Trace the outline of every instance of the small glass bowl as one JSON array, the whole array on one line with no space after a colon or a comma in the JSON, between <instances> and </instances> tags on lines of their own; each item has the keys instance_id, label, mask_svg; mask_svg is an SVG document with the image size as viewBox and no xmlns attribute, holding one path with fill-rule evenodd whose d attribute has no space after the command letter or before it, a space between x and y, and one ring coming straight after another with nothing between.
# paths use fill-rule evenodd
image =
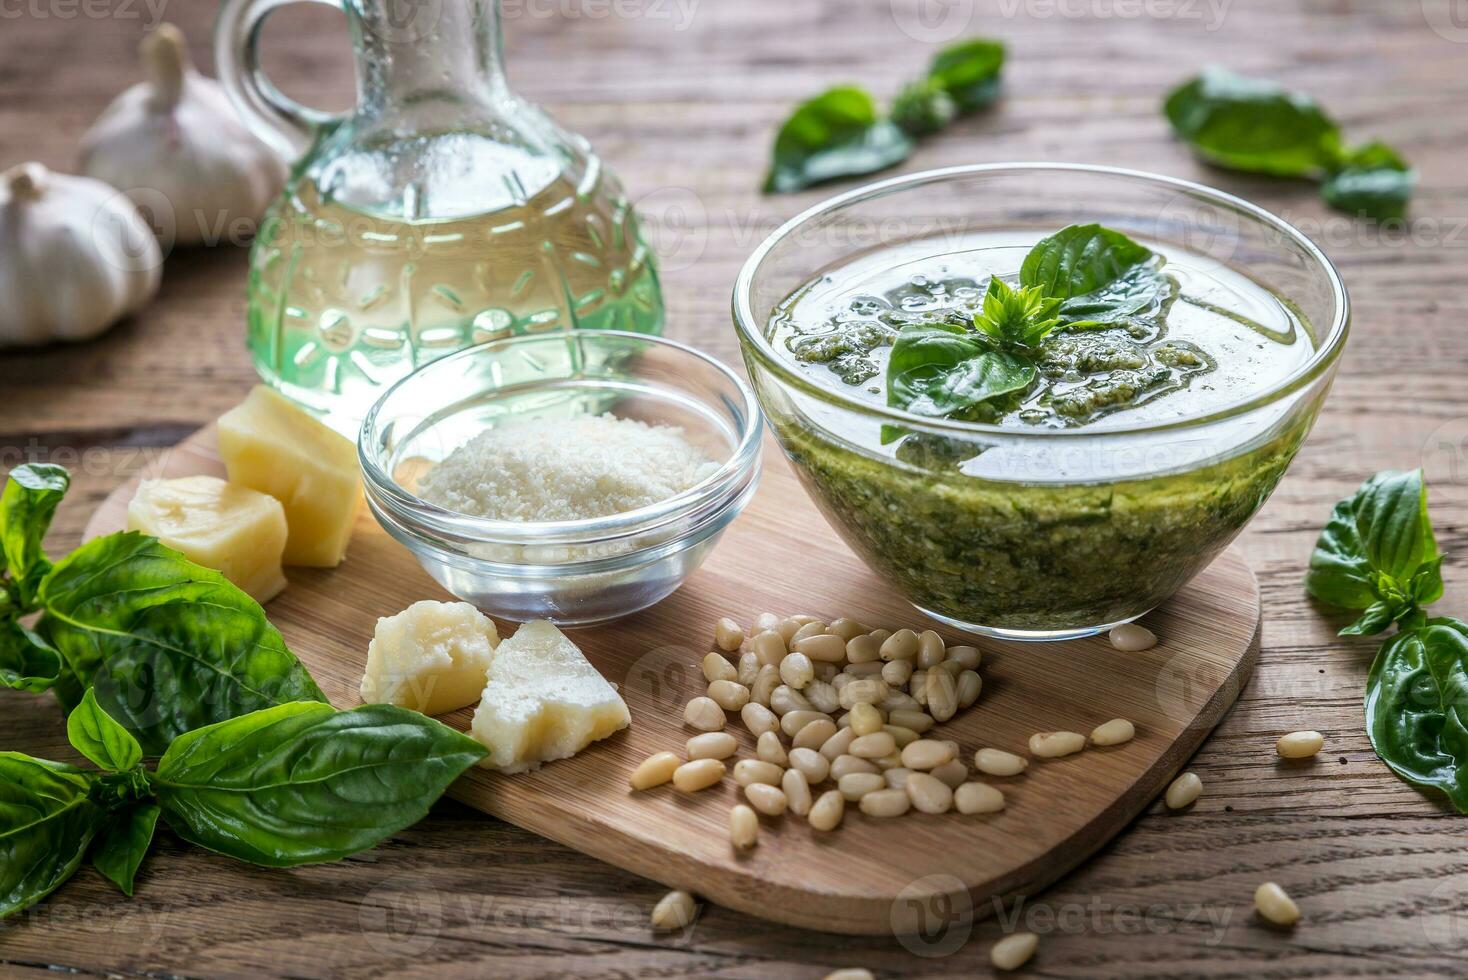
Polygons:
<instances>
[{"instance_id":1,"label":"small glass bowl","mask_svg":"<svg viewBox=\"0 0 1468 980\"><path fill-rule=\"evenodd\" d=\"M359 453L370 509L383 528L412 552L432 577L451 593L493 615L514 621L545 619L564 625L588 625L636 613L670 595L701 562L755 493L760 469L762 418L751 389L727 367L686 345L640 334L583 330L521 336L466 349L428 364L390 388L367 414L359 438ZM646 507L606 517L562 522L513 522L474 517L434 506L414 494L421 476L480 431L506 418L580 417L607 413L653 425L676 426L720 468L684 493Z\"/></svg>"}]
</instances>

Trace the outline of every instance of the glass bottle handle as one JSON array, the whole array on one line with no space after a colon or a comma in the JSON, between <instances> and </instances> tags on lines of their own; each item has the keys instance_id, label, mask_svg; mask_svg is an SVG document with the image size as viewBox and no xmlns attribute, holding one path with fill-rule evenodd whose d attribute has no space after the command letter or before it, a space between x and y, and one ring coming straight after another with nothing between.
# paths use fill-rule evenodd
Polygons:
<instances>
[{"instance_id":1,"label":"glass bottle handle","mask_svg":"<svg viewBox=\"0 0 1468 980\"><path fill-rule=\"evenodd\" d=\"M291 163L299 159L311 145L322 127L340 121L344 115L313 110L289 98L275 86L260 68L257 46L263 21L273 10L295 2L316 2L341 9L341 0L225 0L217 21L214 40L215 61L219 79L234 106L253 132Z\"/></svg>"}]
</instances>

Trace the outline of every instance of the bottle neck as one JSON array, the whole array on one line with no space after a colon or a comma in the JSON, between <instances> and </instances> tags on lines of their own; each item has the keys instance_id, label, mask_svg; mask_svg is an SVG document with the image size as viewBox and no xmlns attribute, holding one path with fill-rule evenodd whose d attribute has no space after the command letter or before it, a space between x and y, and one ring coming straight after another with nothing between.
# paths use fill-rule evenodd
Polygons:
<instances>
[{"instance_id":1,"label":"bottle neck","mask_svg":"<svg viewBox=\"0 0 1468 980\"><path fill-rule=\"evenodd\" d=\"M393 110L428 110L436 115L460 109L474 111L510 95L504 72L499 0L348 0L347 7L356 53L359 111L370 115Z\"/></svg>"}]
</instances>

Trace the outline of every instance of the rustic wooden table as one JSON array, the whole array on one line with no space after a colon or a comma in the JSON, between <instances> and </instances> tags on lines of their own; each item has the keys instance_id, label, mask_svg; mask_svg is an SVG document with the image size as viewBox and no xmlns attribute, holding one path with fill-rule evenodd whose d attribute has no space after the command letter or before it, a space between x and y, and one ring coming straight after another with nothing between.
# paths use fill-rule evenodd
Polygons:
<instances>
[{"instance_id":1,"label":"rustic wooden table","mask_svg":"<svg viewBox=\"0 0 1468 980\"><path fill-rule=\"evenodd\" d=\"M845 964L895 976L986 972L988 948L1007 921L1044 935L1032 974L1051 976L1464 976L1468 967L1468 839L1463 818L1401 783L1374 757L1362 730L1361 689L1374 644L1335 638L1340 622L1305 601L1300 578L1314 536L1333 502L1378 468L1427 466L1439 539L1448 555L1446 612L1468 615L1468 576L1460 572L1468 510L1468 330L1468 180L1468 24L1454 0L1359 0L708 0L506 0L511 79L569 127L587 135L643 202L665 262L670 334L737 361L726 309L736 268L763 235L820 194L767 198L756 193L773 127L796 98L854 78L885 94L922 66L935 44L967 32L1000 35L1012 46L1002 104L920 148L908 168L1018 159L1107 163L1193 178L1234 191L1292 219L1320 242L1345 274L1356 307L1352 339L1325 414L1290 474L1242 540L1264 588L1263 662L1238 704L1190 765L1207 786L1201 803L1181 818L1154 808L1080 870L999 918L930 941L860 940L786 929L710 907L688 934L655 939L645 922L660 887L452 803L375 850L338 864L286 872L255 870L161 838L131 902L85 869L50 899L0 927L0 963L7 973L372 975L816 977ZM0 471L30 457L71 466L75 485L51 536L55 550L75 545L87 516L107 492L239 399L254 379L242 344L244 251L228 248L170 256L161 298L144 313L91 345L0 355ZM1406 225L1374 227L1325 211L1308 187L1217 173L1197 165L1170 137L1157 105L1168 87L1210 61L1315 92L1355 138L1383 137L1419 166L1423 181ZM0 165L31 159L68 169L80 134L112 95L137 77L132 47L160 10L185 29L202 64L215 4L122 0L0 0ZM282 13L266 30L267 64L288 91L339 108L352 96L341 15L308 4ZM0 695L0 745L54 758L70 757L52 699ZM1256 883L1281 881L1306 913L1293 935L1262 929L1249 910ZM1312 766L1282 766L1272 754L1276 735L1300 727L1324 731L1328 749Z\"/></svg>"}]
</instances>

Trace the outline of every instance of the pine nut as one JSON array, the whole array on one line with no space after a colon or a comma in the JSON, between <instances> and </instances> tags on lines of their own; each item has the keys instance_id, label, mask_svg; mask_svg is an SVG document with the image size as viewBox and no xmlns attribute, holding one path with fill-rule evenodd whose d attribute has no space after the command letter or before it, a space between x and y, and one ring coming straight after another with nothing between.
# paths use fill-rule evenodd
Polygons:
<instances>
[{"instance_id":1,"label":"pine nut","mask_svg":"<svg viewBox=\"0 0 1468 980\"><path fill-rule=\"evenodd\" d=\"M897 748L899 752L908 745L918 740L919 736L914 730L899 726L885 724L881 730L893 736Z\"/></svg>"},{"instance_id":2,"label":"pine nut","mask_svg":"<svg viewBox=\"0 0 1468 980\"><path fill-rule=\"evenodd\" d=\"M637 766L629 777L629 784L633 790L642 791L666 783L673 777L674 772L682 762L673 752L659 752L649 757Z\"/></svg>"},{"instance_id":3,"label":"pine nut","mask_svg":"<svg viewBox=\"0 0 1468 980\"><path fill-rule=\"evenodd\" d=\"M744 786L744 793L751 806L760 813L769 816L781 816L788 807L788 801L783 791L776 785L761 783L752 783Z\"/></svg>"},{"instance_id":4,"label":"pine nut","mask_svg":"<svg viewBox=\"0 0 1468 980\"><path fill-rule=\"evenodd\" d=\"M724 656L717 652L710 652L702 659L701 668L706 681L711 682L718 680L736 680L738 675L734 666Z\"/></svg>"},{"instance_id":5,"label":"pine nut","mask_svg":"<svg viewBox=\"0 0 1468 980\"><path fill-rule=\"evenodd\" d=\"M920 812L931 814L945 813L953 807L953 790L944 783L927 773L913 771L906 778L904 788L913 807Z\"/></svg>"},{"instance_id":6,"label":"pine nut","mask_svg":"<svg viewBox=\"0 0 1468 980\"><path fill-rule=\"evenodd\" d=\"M735 681L725 680L715 680L709 684L707 694L720 708L726 711L738 711L751 700L749 689Z\"/></svg>"},{"instance_id":7,"label":"pine nut","mask_svg":"<svg viewBox=\"0 0 1468 980\"><path fill-rule=\"evenodd\" d=\"M766 731L758 736L756 744L756 754L759 760L783 767L788 763L788 754L776 731Z\"/></svg>"},{"instance_id":8,"label":"pine nut","mask_svg":"<svg viewBox=\"0 0 1468 980\"><path fill-rule=\"evenodd\" d=\"M756 654L752 651L746 651L740 655L738 663L736 680L747 687L751 686L757 677L761 665Z\"/></svg>"},{"instance_id":9,"label":"pine nut","mask_svg":"<svg viewBox=\"0 0 1468 980\"><path fill-rule=\"evenodd\" d=\"M1037 733L1031 736L1028 743L1030 752L1034 757L1047 759L1063 757L1080 751L1085 747L1086 737L1077 733L1065 731Z\"/></svg>"},{"instance_id":10,"label":"pine nut","mask_svg":"<svg viewBox=\"0 0 1468 980\"><path fill-rule=\"evenodd\" d=\"M742 759L735 763L733 771L735 782L743 787L758 783L774 786L779 786L784 770L778 765L758 759Z\"/></svg>"},{"instance_id":11,"label":"pine nut","mask_svg":"<svg viewBox=\"0 0 1468 980\"><path fill-rule=\"evenodd\" d=\"M875 630L871 631L870 635L876 640L879 645L885 642L892 634L892 631L880 628Z\"/></svg>"},{"instance_id":12,"label":"pine nut","mask_svg":"<svg viewBox=\"0 0 1468 980\"><path fill-rule=\"evenodd\" d=\"M1323 736L1317 731L1298 731L1281 736L1276 743L1277 754L1282 758L1293 759L1309 758L1317 754L1323 747Z\"/></svg>"},{"instance_id":13,"label":"pine nut","mask_svg":"<svg viewBox=\"0 0 1468 980\"><path fill-rule=\"evenodd\" d=\"M1002 938L991 947L990 957L991 963L995 968L1008 971L1017 969L1029 960L1037 950L1039 938L1036 934L1029 932L1018 932Z\"/></svg>"},{"instance_id":14,"label":"pine nut","mask_svg":"<svg viewBox=\"0 0 1468 980\"><path fill-rule=\"evenodd\" d=\"M837 663L846 660L846 642L840 637L833 634L821 633L796 639L792 645L792 649L805 655L813 661Z\"/></svg>"},{"instance_id":15,"label":"pine nut","mask_svg":"<svg viewBox=\"0 0 1468 980\"><path fill-rule=\"evenodd\" d=\"M799 770L804 774L811 785L817 785L824 781L829 776L830 762L815 749L802 747L793 749L789 755L789 761L790 767Z\"/></svg>"},{"instance_id":16,"label":"pine nut","mask_svg":"<svg viewBox=\"0 0 1468 980\"><path fill-rule=\"evenodd\" d=\"M881 702L888 694L890 690L885 682L878 677L860 679L844 686L839 693L841 706L849 710L859 703L875 704Z\"/></svg>"},{"instance_id":17,"label":"pine nut","mask_svg":"<svg viewBox=\"0 0 1468 980\"><path fill-rule=\"evenodd\" d=\"M949 674L956 681L958 677L964 669L958 661L954 660L944 660L932 669L941 670Z\"/></svg>"},{"instance_id":18,"label":"pine nut","mask_svg":"<svg viewBox=\"0 0 1468 980\"><path fill-rule=\"evenodd\" d=\"M929 669L937 666L946 659L946 648L941 638L935 631L925 630L918 638L918 650L916 660L917 665L922 668Z\"/></svg>"},{"instance_id":19,"label":"pine nut","mask_svg":"<svg viewBox=\"0 0 1468 980\"><path fill-rule=\"evenodd\" d=\"M961 785L968 779L968 767L960 760L955 758L932 769L930 774L951 788Z\"/></svg>"},{"instance_id":20,"label":"pine nut","mask_svg":"<svg viewBox=\"0 0 1468 980\"><path fill-rule=\"evenodd\" d=\"M842 672L854 678L880 678L884 665L880 660L861 663L847 664Z\"/></svg>"},{"instance_id":21,"label":"pine nut","mask_svg":"<svg viewBox=\"0 0 1468 980\"><path fill-rule=\"evenodd\" d=\"M800 629L803 624L795 621L793 618L787 618L782 620L775 630L787 644L791 641L795 633Z\"/></svg>"},{"instance_id":22,"label":"pine nut","mask_svg":"<svg viewBox=\"0 0 1468 980\"><path fill-rule=\"evenodd\" d=\"M845 649L846 660L852 664L880 661L880 643L871 635L863 635L848 639Z\"/></svg>"},{"instance_id":23,"label":"pine nut","mask_svg":"<svg viewBox=\"0 0 1468 980\"><path fill-rule=\"evenodd\" d=\"M843 776L853 773L868 773L875 774L881 771L878 766L871 761L847 754L839 755L831 764L829 778L839 782Z\"/></svg>"},{"instance_id":24,"label":"pine nut","mask_svg":"<svg viewBox=\"0 0 1468 980\"><path fill-rule=\"evenodd\" d=\"M953 790L955 807L961 814L969 815L998 812L1005 808L1005 799L1003 793L995 787L980 782L965 782Z\"/></svg>"},{"instance_id":25,"label":"pine nut","mask_svg":"<svg viewBox=\"0 0 1468 980\"><path fill-rule=\"evenodd\" d=\"M833 761L840 756L847 753L850 745L856 736L854 731L849 728L843 728L838 731L819 747L822 755Z\"/></svg>"},{"instance_id":26,"label":"pine nut","mask_svg":"<svg viewBox=\"0 0 1468 980\"><path fill-rule=\"evenodd\" d=\"M840 709L839 693L833 685L827 681L819 679L814 679L804 688L802 692L813 708L828 713L834 713Z\"/></svg>"},{"instance_id":27,"label":"pine nut","mask_svg":"<svg viewBox=\"0 0 1468 980\"><path fill-rule=\"evenodd\" d=\"M720 649L727 652L731 652L739 649L745 638L744 630L737 622L730 618L725 617L718 620L715 627L715 642Z\"/></svg>"},{"instance_id":28,"label":"pine nut","mask_svg":"<svg viewBox=\"0 0 1468 980\"><path fill-rule=\"evenodd\" d=\"M758 843L759 823L756 813L749 805L737 804L730 810L729 827L730 840L733 846L741 850L748 850Z\"/></svg>"},{"instance_id":29,"label":"pine nut","mask_svg":"<svg viewBox=\"0 0 1468 980\"><path fill-rule=\"evenodd\" d=\"M1192 772L1187 772L1176 778L1168 787L1165 794L1165 803L1168 808L1174 810L1180 810L1194 803L1200 796L1202 789L1202 784L1200 778Z\"/></svg>"},{"instance_id":30,"label":"pine nut","mask_svg":"<svg viewBox=\"0 0 1468 980\"><path fill-rule=\"evenodd\" d=\"M672 891L661 898L656 904L651 914L651 923L653 930L661 932L674 931L685 928L693 923L696 913L696 906L693 898L687 891Z\"/></svg>"},{"instance_id":31,"label":"pine nut","mask_svg":"<svg viewBox=\"0 0 1468 980\"><path fill-rule=\"evenodd\" d=\"M755 701L751 702L740 709L740 716L747 730L757 738L767 732L774 732L780 730L780 723L778 717L765 706Z\"/></svg>"},{"instance_id":32,"label":"pine nut","mask_svg":"<svg viewBox=\"0 0 1468 980\"><path fill-rule=\"evenodd\" d=\"M823 718L810 722L800 729L794 737L792 745L797 748L806 748L818 751L837 731L835 723Z\"/></svg>"},{"instance_id":33,"label":"pine nut","mask_svg":"<svg viewBox=\"0 0 1468 980\"><path fill-rule=\"evenodd\" d=\"M908 793L904 790L886 788L867 793L860 798L859 807L864 814L878 818L890 818L900 816L909 810L911 803Z\"/></svg>"},{"instance_id":34,"label":"pine nut","mask_svg":"<svg viewBox=\"0 0 1468 980\"><path fill-rule=\"evenodd\" d=\"M894 633L883 642L880 647L880 656L883 661L904 660L913 660L917 655L919 647L918 636L913 630L903 628Z\"/></svg>"},{"instance_id":35,"label":"pine nut","mask_svg":"<svg viewBox=\"0 0 1468 980\"><path fill-rule=\"evenodd\" d=\"M946 671L940 670L927 671L925 687L925 703L928 713L939 723L950 720L956 713L958 706L957 686L953 678Z\"/></svg>"},{"instance_id":36,"label":"pine nut","mask_svg":"<svg viewBox=\"0 0 1468 980\"><path fill-rule=\"evenodd\" d=\"M874 975L868 970L861 968L841 968L827 974L822 980L874 980Z\"/></svg>"},{"instance_id":37,"label":"pine nut","mask_svg":"<svg viewBox=\"0 0 1468 980\"><path fill-rule=\"evenodd\" d=\"M1138 652L1150 649L1156 645L1158 641L1156 636L1148 629L1137 624L1129 623L1116 626L1109 633L1109 640L1115 649L1125 652Z\"/></svg>"},{"instance_id":38,"label":"pine nut","mask_svg":"<svg viewBox=\"0 0 1468 980\"><path fill-rule=\"evenodd\" d=\"M906 779L913 771L902 767L895 767L882 772L888 787L896 789L905 789Z\"/></svg>"},{"instance_id":39,"label":"pine nut","mask_svg":"<svg viewBox=\"0 0 1468 980\"><path fill-rule=\"evenodd\" d=\"M781 618L772 613L767 612L759 614L756 618L752 633L755 634L768 630L777 630L781 622Z\"/></svg>"},{"instance_id":40,"label":"pine nut","mask_svg":"<svg viewBox=\"0 0 1468 980\"><path fill-rule=\"evenodd\" d=\"M835 829L842 822L845 806L845 798L837 789L824 792L812 805L808 817L809 824L814 830L828 832Z\"/></svg>"},{"instance_id":41,"label":"pine nut","mask_svg":"<svg viewBox=\"0 0 1468 980\"><path fill-rule=\"evenodd\" d=\"M790 811L798 816L805 816L809 814L812 804L812 798L809 781L801 770L791 768L787 770L782 777L781 787L787 799Z\"/></svg>"},{"instance_id":42,"label":"pine nut","mask_svg":"<svg viewBox=\"0 0 1468 980\"><path fill-rule=\"evenodd\" d=\"M1021 774L1028 766L1028 760L1021 756L994 748L982 748L975 753L975 766L980 772L995 776L1011 776Z\"/></svg>"},{"instance_id":43,"label":"pine nut","mask_svg":"<svg viewBox=\"0 0 1468 980\"><path fill-rule=\"evenodd\" d=\"M979 649L970 645L957 645L948 647L946 651L946 659L959 662L963 669L976 670L980 666L982 659L982 654Z\"/></svg>"},{"instance_id":44,"label":"pine nut","mask_svg":"<svg viewBox=\"0 0 1468 980\"><path fill-rule=\"evenodd\" d=\"M910 769L927 771L952 760L956 754L947 742L927 739L921 739L911 743L902 750L902 760L905 767Z\"/></svg>"},{"instance_id":45,"label":"pine nut","mask_svg":"<svg viewBox=\"0 0 1468 980\"><path fill-rule=\"evenodd\" d=\"M840 668L837 664L821 662L823 663L814 663L815 676L816 681L830 684L833 680L840 672ZM833 688L832 695L835 693Z\"/></svg>"},{"instance_id":46,"label":"pine nut","mask_svg":"<svg viewBox=\"0 0 1468 980\"><path fill-rule=\"evenodd\" d=\"M772 631L765 631L753 637L750 642L750 648L755 654L761 666L777 666L788 652L786 643L779 633Z\"/></svg>"},{"instance_id":47,"label":"pine nut","mask_svg":"<svg viewBox=\"0 0 1468 980\"><path fill-rule=\"evenodd\" d=\"M684 763L676 768L671 779L678 790L690 793L699 791L714 785L721 781L726 771L724 762L712 759L701 759Z\"/></svg>"},{"instance_id":48,"label":"pine nut","mask_svg":"<svg viewBox=\"0 0 1468 980\"><path fill-rule=\"evenodd\" d=\"M775 689L781 685L778 668L771 665L763 665L750 689L751 700L769 708L772 694Z\"/></svg>"},{"instance_id":49,"label":"pine nut","mask_svg":"<svg viewBox=\"0 0 1468 980\"><path fill-rule=\"evenodd\" d=\"M894 768L901 768L901 758L899 753L895 751L889 755L870 760L877 766L880 771L884 771Z\"/></svg>"},{"instance_id":50,"label":"pine nut","mask_svg":"<svg viewBox=\"0 0 1468 980\"><path fill-rule=\"evenodd\" d=\"M958 708L965 709L971 707L978 699L982 689L982 678L978 673L972 670L963 670L957 675L956 682ZM945 663L958 663L955 661L945 661Z\"/></svg>"},{"instance_id":51,"label":"pine nut","mask_svg":"<svg viewBox=\"0 0 1468 980\"><path fill-rule=\"evenodd\" d=\"M884 662L881 672L882 679L892 687L901 687L907 684L910 680L913 670L912 661L899 661Z\"/></svg>"},{"instance_id":52,"label":"pine nut","mask_svg":"<svg viewBox=\"0 0 1468 980\"><path fill-rule=\"evenodd\" d=\"M838 781L838 787L845 799L851 802L855 802L868 793L887 788L885 777L878 773L853 772L842 776Z\"/></svg>"},{"instance_id":53,"label":"pine nut","mask_svg":"<svg viewBox=\"0 0 1468 980\"><path fill-rule=\"evenodd\" d=\"M809 711L814 710L808 700L798 691L782 683L771 692L770 707L778 715L783 716L794 711Z\"/></svg>"},{"instance_id":54,"label":"pine nut","mask_svg":"<svg viewBox=\"0 0 1468 980\"><path fill-rule=\"evenodd\" d=\"M833 688L838 694L838 706L839 704L839 692L850 683L854 682L859 678L843 671L837 674L831 681Z\"/></svg>"},{"instance_id":55,"label":"pine nut","mask_svg":"<svg viewBox=\"0 0 1468 980\"><path fill-rule=\"evenodd\" d=\"M1255 908L1262 917L1271 923L1282 926L1292 926L1299 921L1301 914L1297 905L1279 885L1273 882L1266 882L1257 887L1254 898Z\"/></svg>"},{"instance_id":56,"label":"pine nut","mask_svg":"<svg viewBox=\"0 0 1468 980\"><path fill-rule=\"evenodd\" d=\"M809 685L814 679L814 668L812 662L805 654L797 652L786 656L779 665L780 675L786 686L797 691Z\"/></svg>"},{"instance_id":57,"label":"pine nut","mask_svg":"<svg viewBox=\"0 0 1468 980\"><path fill-rule=\"evenodd\" d=\"M686 747L686 756L688 760L705 759L726 759L738 750L738 742L734 735L727 732L708 732L688 739Z\"/></svg>"},{"instance_id":58,"label":"pine nut","mask_svg":"<svg viewBox=\"0 0 1468 980\"><path fill-rule=\"evenodd\" d=\"M723 730L726 721L723 708L709 697L696 697L688 702L684 712L684 723L701 731L709 732Z\"/></svg>"},{"instance_id":59,"label":"pine nut","mask_svg":"<svg viewBox=\"0 0 1468 980\"><path fill-rule=\"evenodd\" d=\"M1132 722L1123 718L1116 718L1096 727L1091 733L1090 740L1093 745L1106 747L1124 744L1133 739L1135 735L1135 728Z\"/></svg>"},{"instance_id":60,"label":"pine nut","mask_svg":"<svg viewBox=\"0 0 1468 980\"><path fill-rule=\"evenodd\" d=\"M912 696L905 692L894 690L877 706L889 713L900 711L906 711L924 713L922 705Z\"/></svg>"},{"instance_id":61,"label":"pine nut","mask_svg":"<svg viewBox=\"0 0 1468 980\"><path fill-rule=\"evenodd\" d=\"M821 720L830 721L829 716L815 710L798 709L786 713L781 717L780 724L781 730L788 736L793 738L803 728L810 723Z\"/></svg>"},{"instance_id":62,"label":"pine nut","mask_svg":"<svg viewBox=\"0 0 1468 980\"><path fill-rule=\"evenodd\" d=\"M859 736L870 734L882 730L883 724L881 712L869 703L861 702L854 705L849 716L851 729Z\"/></svg>"},{"instance_id":63,"label":"pine nut","mask_svg":"<svg viewBox=\"0 0 1468 980\"><path fill-rule=\"evenodd\" d=\"M851 755L867 759L875 759L893 754L896 750L895 739L889 734L884 731L856 737L848 750Z\"/></svg>"},{"instance_id":64,"label":"pine nut","mask_svg":"<svg viewBox=\"0 0 1468 980\"><path fill-rule=\"evenodd\" d=\"M819 621L812 621L801 625L792 636L790 640L792 647L804 640L818 636L829 635L826 631L826 625ZM838 637L842 647L844 654L844 640Z\"/></svg>"},{"instance_id":65,"label":"pine nut","mask_svg":"<svg viewBox=\"0 0 1468 980\"><path fill-rule=\"evenodd\" d=\"M840 617L830 623L827 629L829 633L840 636L844 640L848 642L858 636L863 635L869 632L863 625L848 617Z\"/></svg>"},{"instance_id":66,"label":"pine nut","mask_svg":"<svg viewBox=\"0 0 1468 980\"><path fill-rule=\"evenodd\" d=\"M809 614L797 614L792 616L788 617L788 621L792 622L798 627L802 627L814 623L819 623L824 630L826 624L819 617Z\"/></svg>"},{"instance_id":67,"label":"pine nut","mask_svg":"<svg viewBox=\"0 0 1468 980\"><path fill-rule=\"evenodd\" d=\"M931 716L921 710L901 709L890 711L888 722L893 725L909 729L921 735L933 728L935 723Z\"/></svg>"}]
</instances>

